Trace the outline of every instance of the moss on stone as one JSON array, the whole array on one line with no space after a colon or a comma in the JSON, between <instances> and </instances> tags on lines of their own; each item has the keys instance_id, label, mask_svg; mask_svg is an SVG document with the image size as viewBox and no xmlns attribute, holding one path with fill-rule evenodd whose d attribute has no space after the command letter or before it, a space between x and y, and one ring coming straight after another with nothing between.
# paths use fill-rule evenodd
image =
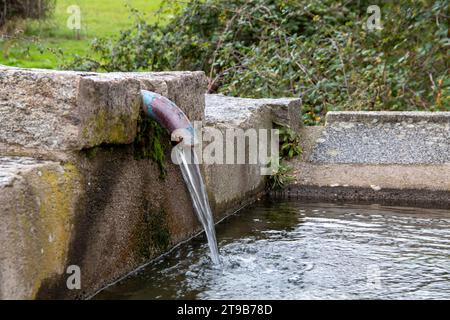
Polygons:
<instances>
[{"instance_id":1,"label":"moss on stone","mask_svg":"<svg viewBox=\"0 0 450 320\"><path fill-rule=\"evenodd\" d=\"M85 152L86 156L88 159L92 159L96 157L99 151L99 147L92 147L94 148L87 149Z\"/></svg>"},{"instance_id":2,"label":"moss on stone","mask_svg":"<svg viewBox=\"0 0 450 320\"><path fill-rule=\"evenodd\" d=\"M129 125L130 119L124 115L120 115L113 119L111 117L105 110L100 110L97 114L86 122L82 132L82 138L90 145L99 145L104 143L121 144L130 140L131 135Z\"/></svg>"},{"instance_id":3,"label":"moss on stone","mask_svg":"<svg viewBox=\"0 0 450 320\"><path fill-rule=\"evenodd\" d=\"M165 179L166 175L166 158L165 154L168 149L170 139L164 129L154 120L147 117L141 117L138 122L137 136L134 142L134 155L135 159L152 159L157 164L160 174L160 179Z\"/></svg>"},{"instance_id":4,"label":"moss on stone","mask_svg":"<svg viewBox=\"0 0 450 320\"><path fill-rule=\"evenodd\" d=\"M128 139L127 134L125 126L122 122L120 122L111 126L109 130L109 137L108 142L111 143L122 143Z\"/></svg>"}]
</instances>

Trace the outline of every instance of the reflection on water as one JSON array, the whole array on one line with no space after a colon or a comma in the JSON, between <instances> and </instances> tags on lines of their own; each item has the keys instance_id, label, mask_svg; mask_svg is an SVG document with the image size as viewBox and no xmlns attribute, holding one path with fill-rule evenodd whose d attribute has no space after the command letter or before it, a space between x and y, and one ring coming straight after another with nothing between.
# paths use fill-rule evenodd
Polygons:
<instances>
[{"instance_id":1,"label":"reflection on water","mask_svg":"<svg viewBox=\"0 0 450 320\"><path fill-rule=\"evenodd\" d=\"M392 207L291 202L274 203L264 201L228 219L217 226L217 237L223 264L219 269L208 258L208 247L203 236L192 240L119 283L106 289L97 295L95 299L177 299L344 299L450 299L450 212L446 210Z\"/></svg>"}]
</instances>

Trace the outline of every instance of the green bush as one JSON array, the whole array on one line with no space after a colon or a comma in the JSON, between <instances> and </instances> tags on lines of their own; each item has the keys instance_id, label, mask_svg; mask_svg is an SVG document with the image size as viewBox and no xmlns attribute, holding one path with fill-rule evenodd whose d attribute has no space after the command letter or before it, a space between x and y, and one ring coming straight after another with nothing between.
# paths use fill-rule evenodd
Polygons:
<instances>
[{"instance_id":1,"label":"green bush","mask_svg":"<svg viewBox=\"0 0 450 320\"><path fill-rule=\"evenodd\" d=\"M93 42L91 55L77 57L62 67L90 71L194 70L204 70L209 78L209 91L244 97L266 97L297 96L302 98L304 121L309 124L319 123L326 110L450 110L450 80L448 74L448 1L382 1L368 0L350 1L316 0L193 0L181 7L174 1L166 1L162 9L175 12L171 21L163 26L147 24L144 16L133 10L136 21L132 28L122 31L118 39L99 39ZM365 26L368 16L367 7L373 4L380 5L383 30L369 32Z\"/></svg>"}]
</instances>

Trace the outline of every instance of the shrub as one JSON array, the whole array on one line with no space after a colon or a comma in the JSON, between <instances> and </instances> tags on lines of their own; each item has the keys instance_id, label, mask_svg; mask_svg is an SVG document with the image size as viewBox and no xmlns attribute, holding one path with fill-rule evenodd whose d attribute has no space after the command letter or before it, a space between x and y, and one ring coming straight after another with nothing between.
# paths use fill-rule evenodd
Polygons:
<instances>
[{"instance_id":1,"label":"shrub","mask_svg":"<svg viewBox=\"0 0 450 320\"><path fill-rule=\"evenodd\" d=\"M117 39L97 39L92 45L92 52L84 57L77 56L62 66L66 68L93 71L188 70L204 70L209 78L209 91L238 96L259 98L264 97L297 96L302 97L304 121L309 124L319 123L326 110L450 110L450 86L447 51L449 47L447 1L385 1L366 0L352 1L318 0L192 0L182 7L174 1L167 1L162 9L175 12L169 23L162 26L148 24L140 13L133 11L136 20L133 27L123 31ZM368 16L366 7L377 3L381 9L382 30L369 32L365 27Z\"/></svg>"}]
</instances>

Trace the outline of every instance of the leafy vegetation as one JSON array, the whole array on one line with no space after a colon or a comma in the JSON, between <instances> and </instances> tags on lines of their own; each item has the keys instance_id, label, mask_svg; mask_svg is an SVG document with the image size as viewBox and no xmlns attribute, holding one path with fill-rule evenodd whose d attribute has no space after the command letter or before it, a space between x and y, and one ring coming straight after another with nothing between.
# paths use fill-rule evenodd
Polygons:
<instances>
[{"instance_id":1,"label":"leafy vegetation","mask_svg":"<svg viewBox=\"0 0 450 320\"><path fill-rule=\"evenodd\" d=\"M279 128L280 150L280 158L288 160L292 158L301 154L302 150L300 143L300 137L298 133L289 127L281 126Z\"/></svg>"},{"instance_id":2,"label":"leafy vegetation","mask_svg":"<svg viewBox=\"0 0 450 320\"><path fill-rule=\"evenodd\" d=\"M288 126L276 125L276 126L279 131L279 149L280 151L278 168L269 176L266 182L266 188L270 190L275 190L282 189L288 184L294 180L294 176L292 174L292 168L286 162L286 160L289 160L296 156L300 155L302 153L302 149L300 143L300 138L299 134Z\"/></svg>"},{"instance_id":3,"label":"leafy vegetation","mask_svg":"<svg viewBox=\"0 0 450 320\"><path fill-rule=\"evenodd\" d=\"M327 110L450 110L450 79L448 73L448 1L380 1L370 0L348 1L322 0L193 0L184 5L168 0L160 11L169 10L175 13L169 23L162 25L149 23L144 15L134 10L135 24L131 27L122 31L117 39L100 39L94 42L90 54L79 56L64 64L65 68L94 71L183 70L204 70L209 77L209 91L244 97L264 97L297 96L302 98L304 121L308 124L320 123ZM368 5L380 5L382 30L369 31L366 27Z\"/></svg>"},{"instance_id":4,"label":"leafy vegetation","mask_svg":"<svg viewBox=\"0 0 450 320\"><path fill-rule=\"evenodd\" d=\"M280 190L282 189L294 180L294 178L292 174L292 167L289 166L281 160L278 166L278 170L275 170L273 174L269 176L268 177L266 183L266 188L269 190Z\"/></svg>"}]
</instances>

